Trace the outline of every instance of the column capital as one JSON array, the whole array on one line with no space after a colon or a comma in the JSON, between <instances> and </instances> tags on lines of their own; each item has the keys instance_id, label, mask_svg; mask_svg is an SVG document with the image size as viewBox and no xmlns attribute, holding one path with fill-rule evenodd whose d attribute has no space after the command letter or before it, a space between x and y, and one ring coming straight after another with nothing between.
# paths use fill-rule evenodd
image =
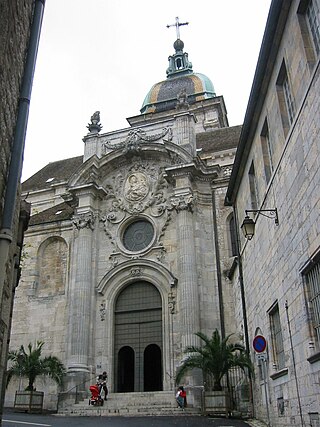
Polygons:
<instances>
[{"instance_id":1,"label":"column capital","mask_svg":"<svg viewBox=\"0 0 320 427\"><path fill-rule=\"evenodd\" d=\"M188 211L193 212L193 209L195 200L193 194L189 193L185 194L182 194L171 197L170 201L172 206L178 213L184 210Z\"/></svg>"},{"instance_id":2,"label":"column capital","mask_svg":"<svg viewBox=\"0 0 320 427\"><path fill-rule=\"evenodd\" d=\"M72 222L74 226L77 230L80 230L86 228L93 230L94 228L96 216L93 212L85 212L87 213L82 213L74 215L72 219Z\"/></svg>"}]
</instances>

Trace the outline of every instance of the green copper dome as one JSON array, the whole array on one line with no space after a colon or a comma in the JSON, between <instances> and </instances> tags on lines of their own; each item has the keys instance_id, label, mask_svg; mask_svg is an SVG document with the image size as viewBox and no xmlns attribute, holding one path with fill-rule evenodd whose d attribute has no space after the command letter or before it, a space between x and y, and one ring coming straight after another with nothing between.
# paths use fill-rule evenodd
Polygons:
<instances>
[{"instance_id":1,"label":"green copper dome","mask_svg":"<svg viewBox=\"0 0 320 427\"><path fill-rule=\"evenodd\" d=\"M212 98L216 96L212 82L208 77L202 74L193 72L192 68L192 64L188 59L188 54L183 52L184 43L179 38L174 42L175 54L169 57L169 66L167 70L167 79L153 85L144 100L141 110L141 114L159 112L175 108L179 97L185 93L186 100L190 105L198 101Z\"/></svg>"}]
</instances>

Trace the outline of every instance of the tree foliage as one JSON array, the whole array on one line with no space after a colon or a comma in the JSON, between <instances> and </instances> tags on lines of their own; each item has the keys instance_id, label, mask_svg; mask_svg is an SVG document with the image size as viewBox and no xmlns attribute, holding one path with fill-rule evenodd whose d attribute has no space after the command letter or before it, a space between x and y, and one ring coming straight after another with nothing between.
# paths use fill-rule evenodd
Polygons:
<instances>
[{"instance_id":1,"label":"tree foliage","mask_svg":"<svg viewBox=\"0 0 320 427\"><path fill-rule=\"evenodd\" d=\"M176 375L176 383L179 383L184 375L189 371L195 368L202 369L204 380L211 376L213 379L213 390L222 390L221 380L228 372L232 367L240 367L244 372L246 367L251 373L252 369L252 363L243 345L239 343L230 343L229 340L231 335L229 335L225 338L221 339L219 332L216 328L213 333L211 338L200 332L194 334L199 337L203 342L203 346L190 346L185 349L185 351L188 355L179 368Z\"/></svg>"},{"instance_id":2,"label":"tree foliage","mask_svg":"<svg viewBox=\"0 0 320 427\"><path fill-rule=\"evenodd\" d=\"M28 385L26 389L31 391L34 390L34 383L37 377L42 375L51 377L58 385L61 385L66 371L64 366L58 358L54 356L41 357L44 342L40 341L37 341L34 347L31 343L29 343L26 350L22 344L18 351L10 351L8 357L10 367L9 368L6 373L7 379L7 387L12 377L26 377L28 380Z\"/></svg>"}]
</instances>

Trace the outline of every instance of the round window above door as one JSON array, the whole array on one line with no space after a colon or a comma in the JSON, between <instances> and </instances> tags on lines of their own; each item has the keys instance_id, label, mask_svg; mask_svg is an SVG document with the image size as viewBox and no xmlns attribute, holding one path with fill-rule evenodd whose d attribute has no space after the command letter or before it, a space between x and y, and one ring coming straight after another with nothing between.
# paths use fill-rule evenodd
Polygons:
<instances>
[{"instance_id":1,"label":"round window above door","mask_svg":"<svg viewBox=\"0 0 320 427\"><path fill-rule=\"evenodd\" d=\"M148 247L151 243L153 239L154 235L154 228L152 224L148 221L144 219L140 219L130 223L125 229L123 233L123 237L122 240L124 247L128 250L132 252L138 252Z\"/></svg>"}]
</instances>

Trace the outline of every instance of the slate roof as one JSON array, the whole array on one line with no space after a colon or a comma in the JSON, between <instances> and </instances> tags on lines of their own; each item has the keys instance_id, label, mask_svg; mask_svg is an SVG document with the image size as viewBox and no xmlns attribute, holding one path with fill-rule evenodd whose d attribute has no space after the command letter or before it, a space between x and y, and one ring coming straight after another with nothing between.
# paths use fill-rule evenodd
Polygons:
<instances>
[{"instance_id":1,"label":"slate roof","mask_svg":"<svg viewBox=\"0 0 320 427\"><path fill-rule=\"evenodd\" d=\"M75 157L54 162L50 163L36 173L22 184L22 191L24 192L44 189L50 187L53 183L63 182L67 181L83 162L83 156Z\"/></svg>"},{"instance_id":2,"label":"slate roof","mask_svg":"<svg viewBox=\"0 0 320 427\"><path fill-rule=\"evenodd\" d=\"M52 207L32 216L29 222L29 226L34 225L40 224L60 221L67 220L71 218L74 212L74 208L65 202Z\"/></svg>"},{"instance_id":3,"label":"slate roof","mask_svg":"<svg viewBox=\"0 0 320 427\"><path fill-rule=\"evenodd\" d=\"M237 147L240 137L242 126L238 125L239 126L228 127L216 129L209 132L205 132L197 134L196 138L197 144L197 148L202 148L202 152L217 152L235 148Z\"/></svg>"}]
</instances>

